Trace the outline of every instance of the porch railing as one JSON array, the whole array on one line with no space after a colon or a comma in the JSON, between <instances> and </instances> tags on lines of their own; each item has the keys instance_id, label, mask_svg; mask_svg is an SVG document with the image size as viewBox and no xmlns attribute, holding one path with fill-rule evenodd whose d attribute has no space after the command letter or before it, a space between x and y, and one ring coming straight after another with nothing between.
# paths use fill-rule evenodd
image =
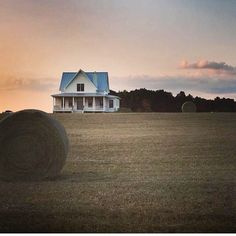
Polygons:
<instances>
[{"instance_id":1,"label":"porch railing","mask_svg":"<svg viewBox=\"0 0 236 236\"><path fill-rule=\"evenodd\" d=\"M103 108L102 106L89 107L85 107L82 109L77 109L77 107L71 108L73 107L64 107L64 108L60 106L56 106L56 104L53 108L54 111L62 112L66 112L87 111L107 111L108 109L107 107Z\"/></svg>"}]
</instances>

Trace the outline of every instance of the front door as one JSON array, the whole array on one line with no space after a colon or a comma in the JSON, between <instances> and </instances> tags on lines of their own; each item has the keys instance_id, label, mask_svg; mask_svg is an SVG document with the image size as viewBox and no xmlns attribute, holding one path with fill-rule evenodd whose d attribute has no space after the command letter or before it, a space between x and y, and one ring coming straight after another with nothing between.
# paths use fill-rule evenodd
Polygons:
<instances>
[{"instance_id":1,"label":"front door","mask_svg":"<svg viewBox=\"0 0 236 236\"><path fill-rule=\"evenodd\" d=\"M77 110L83 110L83 98L82 97L78 97L76 100L77 106Z\"/></svg>"}]
</instances>

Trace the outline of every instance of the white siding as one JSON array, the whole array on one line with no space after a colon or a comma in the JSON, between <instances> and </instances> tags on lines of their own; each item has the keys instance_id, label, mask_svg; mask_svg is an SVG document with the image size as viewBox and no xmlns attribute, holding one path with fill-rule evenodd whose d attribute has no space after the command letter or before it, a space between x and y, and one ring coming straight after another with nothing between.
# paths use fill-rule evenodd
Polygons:
<instances>
[{"instance_id":1,"label":"white siding","mask_svg":"<svg viewBox=\"0 0 236 236\"><path fill-rule=\"evenodd\" d=\"M96 89L97 90L94 84L87 78L83 74L79 74L63 92L70 93L74 93L78 92L77 89L77 84L79 83L84 84L84 90L83 92L81 91L78 93L96 93Z\"/></svg>"},{"instance_id":2,"label":"white siding","mask_svg":"<svg viewBox=\"0 0 236 236\"><path fill-rule=\"evenodd\" d=\"M115 98L115 102L114 100L116 110L118 110L120 107L120 100L117 98Z\"/></svg>"},{"instance_id":3,"label":"white siding","mask_svg":"<svg viewBox=\"0 0 236 236\"><path fill-rule=\"evenodd\" d=\"M120 107L120 102L118 98L110 98L108 99L107 100L107 104L106 102L107 108L106 106L107 110L107 111L111 112L118 111ZM109 106L109 100L113 100L113 106L111 109Z\"/></svg>"}]
</instances>

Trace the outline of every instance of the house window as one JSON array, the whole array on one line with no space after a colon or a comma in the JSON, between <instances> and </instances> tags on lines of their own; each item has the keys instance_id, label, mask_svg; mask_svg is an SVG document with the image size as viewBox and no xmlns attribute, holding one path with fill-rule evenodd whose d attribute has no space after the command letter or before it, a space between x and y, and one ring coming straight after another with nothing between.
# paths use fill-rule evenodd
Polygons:
<instances>
[{"instance_id":1,"label":"house window","mask_svg":"<svg viewBox=\"0 0 236 236\"><path fill-rule=\"evenodd\" d=\"M94 98L90 97L88 99L88 107L92 107L93 105L93 99Z\"/></svg>"},{"instance_id":2,"label":"house window","mask_svg":"<svg viewBox=\"0 0 236 236\"><path fill-rule=\"evenodd\" d=\"M77 84L77 91L84 91L84 84Z\"/></svg>"},{"instance_id":3,"label":"house window","mask_svg":"<svg viewBox=\"0 0 236 236\"><path fill-rule=\"evenodd\" d=\"M113 100L109 100L109 108L113 108L114 106L114 101Z\"/></svg>"},{"instance_id":4,"label":"house window","mask_svg":"<svg viewBox=\"0 0 236 236\"><path fill-rule=\"evenodd\" d=\"M103 107L103 98L101 98L100 97L99 102L100 107Z\"/></svg>"},{"instance_id":5,"label":"house window","mask_svg":"<svg viewBox=\"0 0 236 236\"><path fill-rule=\"evenodd\" d=\"M72 98L68 98L68 104L71 109L72 106Z\"/></svg>"}]
</instances>

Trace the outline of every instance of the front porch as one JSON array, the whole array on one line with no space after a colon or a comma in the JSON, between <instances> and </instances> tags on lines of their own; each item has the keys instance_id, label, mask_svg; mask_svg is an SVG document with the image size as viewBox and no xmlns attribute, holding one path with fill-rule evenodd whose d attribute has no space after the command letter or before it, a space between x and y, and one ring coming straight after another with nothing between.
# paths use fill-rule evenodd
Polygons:
<instances>
[{"instance_id":1,"label":"front porch","mask_svg":"<svg viewBox=\"0 0 236 236\"><path fill-rule=\"evenodd\" d=\"M90 96L92 97L78 96L69 97L65 96L57 96L53 97L53 112L69 113L76 112L113 112L117 110L114 107L114 101L108 97L104 96Z\"/></svg>"}]
</instances>

